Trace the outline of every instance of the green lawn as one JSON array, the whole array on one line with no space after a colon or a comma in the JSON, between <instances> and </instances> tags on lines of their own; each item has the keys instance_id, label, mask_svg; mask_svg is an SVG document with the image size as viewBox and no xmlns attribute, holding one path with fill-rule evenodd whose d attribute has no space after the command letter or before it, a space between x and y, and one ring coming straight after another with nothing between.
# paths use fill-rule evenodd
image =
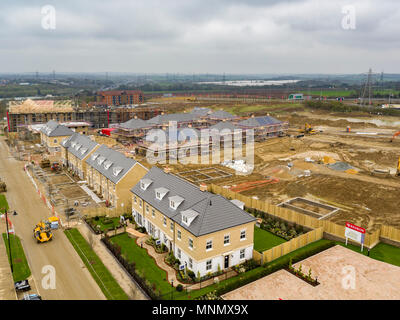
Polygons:
<instances>
[{"instance_id":1,"label":"green lawn","mask_svg":"<svg viewBox=\"0 0 400 320\"><path fill-rule=\"evenodd\" d=\"M114 223L104 224L105 217L99 217L99 220L95 221L93 217L92 220L91 219L93 225L95 226L99 225L102 232L103 231L106 229L114 229L114 226L118 225L120 220L120 218L118 217L110 218L113 222Z\"/></svg>"},{"instance_id":2,"label":"green lawn","mask_svg":"<svg viewBox=\"0 0 400 320\"><path fill-rule=\"evenodd\" d=\"M110 239L112 243L117 244L121 247L121 252L125 259L131 262L135 262L136 266L136 270L147 280L152 284L150 285L156 284L156 291L160 290L162 295L171 292L173 289L171 285L167 280L167 275L165 271L159 268L151 256L148 255L146 249L142 248L136 244L135 239L129 237L127 233L124 233L119 235L111 237Z\"/></svg>"},{"instance_id":3,"label":"green lawn","mask_svg":"<svg viewBox=\"0 0 400 320\"><path fill-rule=\"evenodd\" d=\"M4 194L0 194L0 212L3 213L4 213L4 212L3 208L4 209L8 210L9 208L8 203Z\"/></svg>"},{"instance_id":4,"label":"green lawn","mask_svg":"<svg viewBox=\"0 0 400 320\"><path fill-rule=\"evenodd\" d=\"M254 249L260 253L271 248L286 242L286 240L273 234L273 233L266 231L258 227L255 227L254 232Z\"/></svg>"},{"instance_id":5,"label":"green lawn","mask_svg":"<svg viewBox=\"0 0 400 320\"><path fill-rule=\"evenodd\" d=\"M93 251L88 243L80 233L78 230L73 228L73 229L66 230L64 231L67 237L70 241L93 277L108 300L129 300L129 298L119 285L94 251Z\"/></svg>"},{"instance_id":6,"label":"green lawn","mask_svg":"<svg viewBox=\"0 0 400 320\"><path fill-rule=\"evenodd\" d=\"M13 277L14 281L19 281L27 279L31 274L31 272L19 237L9 233L13 267ZM6 248L9 260L10 260L10 255L8 243L7 234L3 233L2 235Z\"/></svg>"},{"instance_id":7,"label":"green lawn","mask_svg":"<svg viewBox=\"0 0 400 320\"><path fill-rule=\"evenodd\" d=\"M383 243L380 243L370 250L370 258L389 263L400 267L400 248ZM361 254L368 255L368 249L364 248L362 253L360 246L349 244L347 246L342 242L336 241L335 244L341 245L345 247Z\"/></svg>"}]
</instances>

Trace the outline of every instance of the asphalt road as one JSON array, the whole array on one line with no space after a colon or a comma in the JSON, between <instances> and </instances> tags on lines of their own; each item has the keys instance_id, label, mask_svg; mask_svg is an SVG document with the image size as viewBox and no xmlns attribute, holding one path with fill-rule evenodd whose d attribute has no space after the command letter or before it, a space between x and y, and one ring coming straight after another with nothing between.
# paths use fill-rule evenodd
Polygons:
<instances>
[{"instance_id":1,"label":"asphalt road","mask_svg":"<svg viewBox=\"0 0 400 320\"><path fill-rule=\"evenodd\" d=\"M106 299L98 286L65 235L61 229L54 232L54 239L49 243L38 244L33 237L33 227L41 220L49 217L50 213L49 209L40 199L34 187L24 171L23 168L24 163L11 157L3 137L0 138L0 177L7 183L7 191L6 196L11 210L16 210L19 215L10 217L15 229L16 234L20 237L37 287L40 294L44 300L99 300ZM54 266L56 275L55 289L45 289L42 285L42 280L46 274L42 273L42 268L47 265Z\"/></svg>"}]
</instances>

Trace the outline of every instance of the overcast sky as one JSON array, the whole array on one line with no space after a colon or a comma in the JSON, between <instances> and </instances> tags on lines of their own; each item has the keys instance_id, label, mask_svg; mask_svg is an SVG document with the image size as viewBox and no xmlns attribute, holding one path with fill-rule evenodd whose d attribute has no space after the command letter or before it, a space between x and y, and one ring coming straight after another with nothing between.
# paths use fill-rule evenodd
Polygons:
<instances>
[{"instance_id":1,"label":"overcast sky","mask_svg":"<svg viewBox=\"0 0 400 320\"><path fill-rule=\"evenodd\" d=\"M135 72L158 73L170 72L193 73L356 73L366 72L370 66L375 72L400 73L400 0L394 0L214 0L66 0L60 1L42 0L0 0L0 72L50 72L54 69L59 72ZM355 9L355 29L343 29L343 7L350 5ZM44 5L52 5L55 9L55 29L46 29L41 26L51 21L41 11Z\"/></svg>"}]
</instances>

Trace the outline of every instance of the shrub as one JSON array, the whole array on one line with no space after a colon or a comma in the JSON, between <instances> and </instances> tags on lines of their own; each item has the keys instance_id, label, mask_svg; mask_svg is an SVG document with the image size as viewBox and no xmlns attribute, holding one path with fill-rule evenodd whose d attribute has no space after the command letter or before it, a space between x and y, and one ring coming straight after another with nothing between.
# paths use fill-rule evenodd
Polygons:
<instances>
[{"instance_id":1,"label":"shrub","mask_svg":"<svg viewBox=\"0 0 400 320\"><path fill-rule=\"evenodd\" d=\"M188 277L189 277L194 281L196 277L195 273L191 270L188 270L187 273Z\"/></svg>"},{"instance_id":2,"label":"shrub","mask_svg":"<svg viewBox=\"0 0 400 320\"><path fill-rule=\"evenodd\" d=\"M180 284L179 283L176 287L176 290L179 292L183 291L183 286Z\"/></svg>"}]
</instances>

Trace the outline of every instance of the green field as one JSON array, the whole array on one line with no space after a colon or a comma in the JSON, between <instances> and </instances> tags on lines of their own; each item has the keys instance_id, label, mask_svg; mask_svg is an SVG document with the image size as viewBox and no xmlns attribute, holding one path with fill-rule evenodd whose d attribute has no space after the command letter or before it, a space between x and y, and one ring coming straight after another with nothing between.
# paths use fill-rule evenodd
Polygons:
<instances>
[{"instance_id":1,"label":"green field","mask_svg":"<svg viewBox=\"0 0 400 320\"><path fill-rule=\"evenodd\" d=\"M237 115L245 114L249 113L258 112L266 112L264 113L272 112L276 113L276 112L289 110L293 109L304 108L303 104L299 103L290 103L272 104L264 103L266 104L255 105L241 104L237 104L233 106L225 107L224 110L232 114Z\"/></svg>"},{"instance_id":2,"label":"green field","mask_svg":"<svg viewBox=\"0 0 400 320\"><path fill-rule=\"evenodd\" d=\"M96 282L108 300L129 300L129 298L119 285L94 251L93 251L88 243L80 233L78 230L73 228L73 229L66 230L64 231L66 235L86 266Z\"/></svg>"},{"instance_id":3,"label":"green field","mask_svg":"<svg viewBox=\"0 0 400 320\"><path fill-rule=\"evenodd\" d=\"M398 266L400 266L400 248L383 243L380 243L371 249L369 257L377 260ZM360 246L349 244L346 247L345 243L336 241L335 243L343 246L354 251L364 255L368 255L368 251L365 247L362 253Z\"/></svg>"},{"instance_id":4,"label":"green field","mask_svg":"<svg viewBox=\"0 0 400 320\"><path fill-rule=\"evenodd\" d=\"M19 281L27 279L31 274L31 272L19 237L9 233L13 267L13 277L14 281ZM6 248L9 260L10 260L10 253L8 244L7 233L2 234Z\"/></svg>"},{"instance_id":5,"label":"green field","mask_svg":"<svg viewBox=\"0 0 400 320\"><path fill-rule=\"evenodd\" d=\"M254 250L255 250L261 253L262 252L267 250L286 242L286 240L258 227L254 227Z\"/></svg>"},{"instance_id":6,"label":"green field","mask_svg":"<svg viewBox=\"0 0 400 320\"><path fill-rule=\"evenodd\" d=\"M5 196L6 195L0 194L0 212L3 213L4 213L4 209L8 210L9 208L8 203Z\"/></svg>"}]
</instances>

